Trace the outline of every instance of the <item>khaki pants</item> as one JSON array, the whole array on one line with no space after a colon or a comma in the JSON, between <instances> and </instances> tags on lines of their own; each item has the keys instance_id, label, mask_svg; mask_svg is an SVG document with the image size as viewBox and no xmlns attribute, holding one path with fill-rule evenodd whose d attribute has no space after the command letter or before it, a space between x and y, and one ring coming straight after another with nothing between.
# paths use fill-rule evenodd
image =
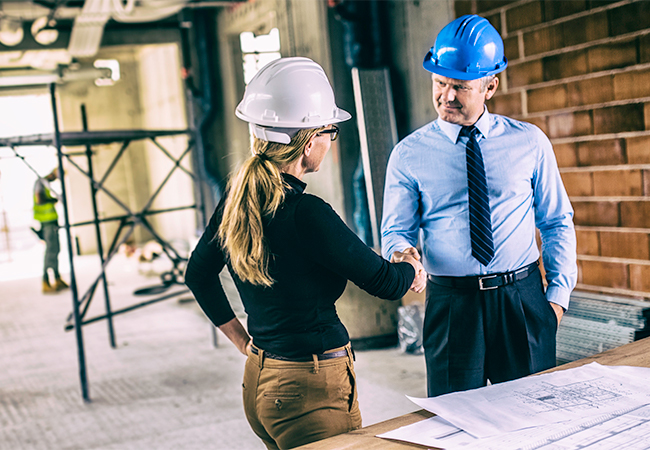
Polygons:
<instances>
[{"instance_id":1,"label":"khaki pants","mask_svg":"<svg viewBox=\"0 0 650 450\"><path fill-rule=\"evenodd\" d=\"M260 349L258 355L249 352L245 368L243 388L244 409L248 420L253 430L264 442L268 449L288 449L357 429L361 427L361 418L357 397L356 377L354 371L351 349L349 345L332 351L348 349L348 356L319 361L314 356L314 361L306 362L291 362L264 358L264 351Z\"/></svg>"}]
</instances>

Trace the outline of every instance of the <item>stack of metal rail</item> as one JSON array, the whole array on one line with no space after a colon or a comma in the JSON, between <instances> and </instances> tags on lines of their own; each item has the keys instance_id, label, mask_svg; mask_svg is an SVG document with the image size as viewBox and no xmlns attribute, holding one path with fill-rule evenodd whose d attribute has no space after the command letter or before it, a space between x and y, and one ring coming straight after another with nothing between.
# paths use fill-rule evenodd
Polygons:
<instances>
[{"instance_id":1,"label":"stack of metal rail","mask_svg":"<svg viewBox=\"0 0 650 450\"><path fill-rule=\"evenodd\" d=\"M571 301L569 309L562 320L558 331L556 356L558 364L569 362L626 344L650 335L650 302L629 299L586 292L574 292L571 296Z\"/></svg>"}]
</instances>

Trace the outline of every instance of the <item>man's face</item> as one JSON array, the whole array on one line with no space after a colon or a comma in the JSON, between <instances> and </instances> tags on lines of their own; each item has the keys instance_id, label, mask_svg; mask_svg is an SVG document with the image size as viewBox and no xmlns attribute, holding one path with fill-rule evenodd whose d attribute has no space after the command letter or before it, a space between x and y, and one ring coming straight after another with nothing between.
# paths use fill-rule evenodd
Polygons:
<instances>
[{"instance_id":1,"label":"man's face","mask_svg":"<svg viewBox=\"0 0 650 450\"><path fill-rule=\"evenodd\" d=\"M482 82L480 79L474 80L458 80L434 74L432 75L433 85L433 104L440 118L447 122L464 126L467 125L473 125L479 118L484 110L484 103L494 95L498 85L498 78L494 78L489 84L485 90L481 90Z\"/></svg>"}]
</instances>

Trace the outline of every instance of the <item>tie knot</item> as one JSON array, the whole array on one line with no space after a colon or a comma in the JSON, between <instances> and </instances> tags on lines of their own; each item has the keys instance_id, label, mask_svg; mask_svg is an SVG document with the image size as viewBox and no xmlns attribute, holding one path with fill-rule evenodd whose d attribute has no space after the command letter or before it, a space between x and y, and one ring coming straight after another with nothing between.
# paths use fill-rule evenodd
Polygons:
<instances>
[{"instance_id":1,"label":"tie knot","mask_svg":"<svg viewBox=\"0 0 650 450\"><path fill-rule=\"evenodd\" d=\"M476 126L472 125L470 126L463 126L461 129L460 135L463 136L469 137L473 137L476 139L479 133L479 131Z\"/></svg>"}]
</instances>

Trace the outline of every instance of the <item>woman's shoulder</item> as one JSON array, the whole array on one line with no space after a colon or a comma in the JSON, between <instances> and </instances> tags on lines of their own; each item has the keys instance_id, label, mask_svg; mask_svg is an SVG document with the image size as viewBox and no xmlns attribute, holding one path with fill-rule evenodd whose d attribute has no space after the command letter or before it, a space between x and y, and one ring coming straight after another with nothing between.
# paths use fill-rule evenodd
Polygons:
<instances>
[{"instance_id":1,"label":"woman's shoulder","mask_svg":"<svg viewBox=\"0 0 650 450\"><path fill-rule=\"evenodd\" d=\"M316 225L320 225L323 222L331 222L331 220L340 220L340 218L329 203L315 195L306 193L296 197L295 210L296 221L304 223L309 222Z\"/></svg>"},{"instance_id":2,"label":"woman's shoulder","mask_svg":"<svg viewBox=\"0 0 650 450\"><path fill-rule=\"evenodd\" d=\"M301 211L312 210L316 211L325 209L332 210L331 205L321 198L315 195L306 193L296 197L296 205Z\"/></svg>"}]
</instances>

